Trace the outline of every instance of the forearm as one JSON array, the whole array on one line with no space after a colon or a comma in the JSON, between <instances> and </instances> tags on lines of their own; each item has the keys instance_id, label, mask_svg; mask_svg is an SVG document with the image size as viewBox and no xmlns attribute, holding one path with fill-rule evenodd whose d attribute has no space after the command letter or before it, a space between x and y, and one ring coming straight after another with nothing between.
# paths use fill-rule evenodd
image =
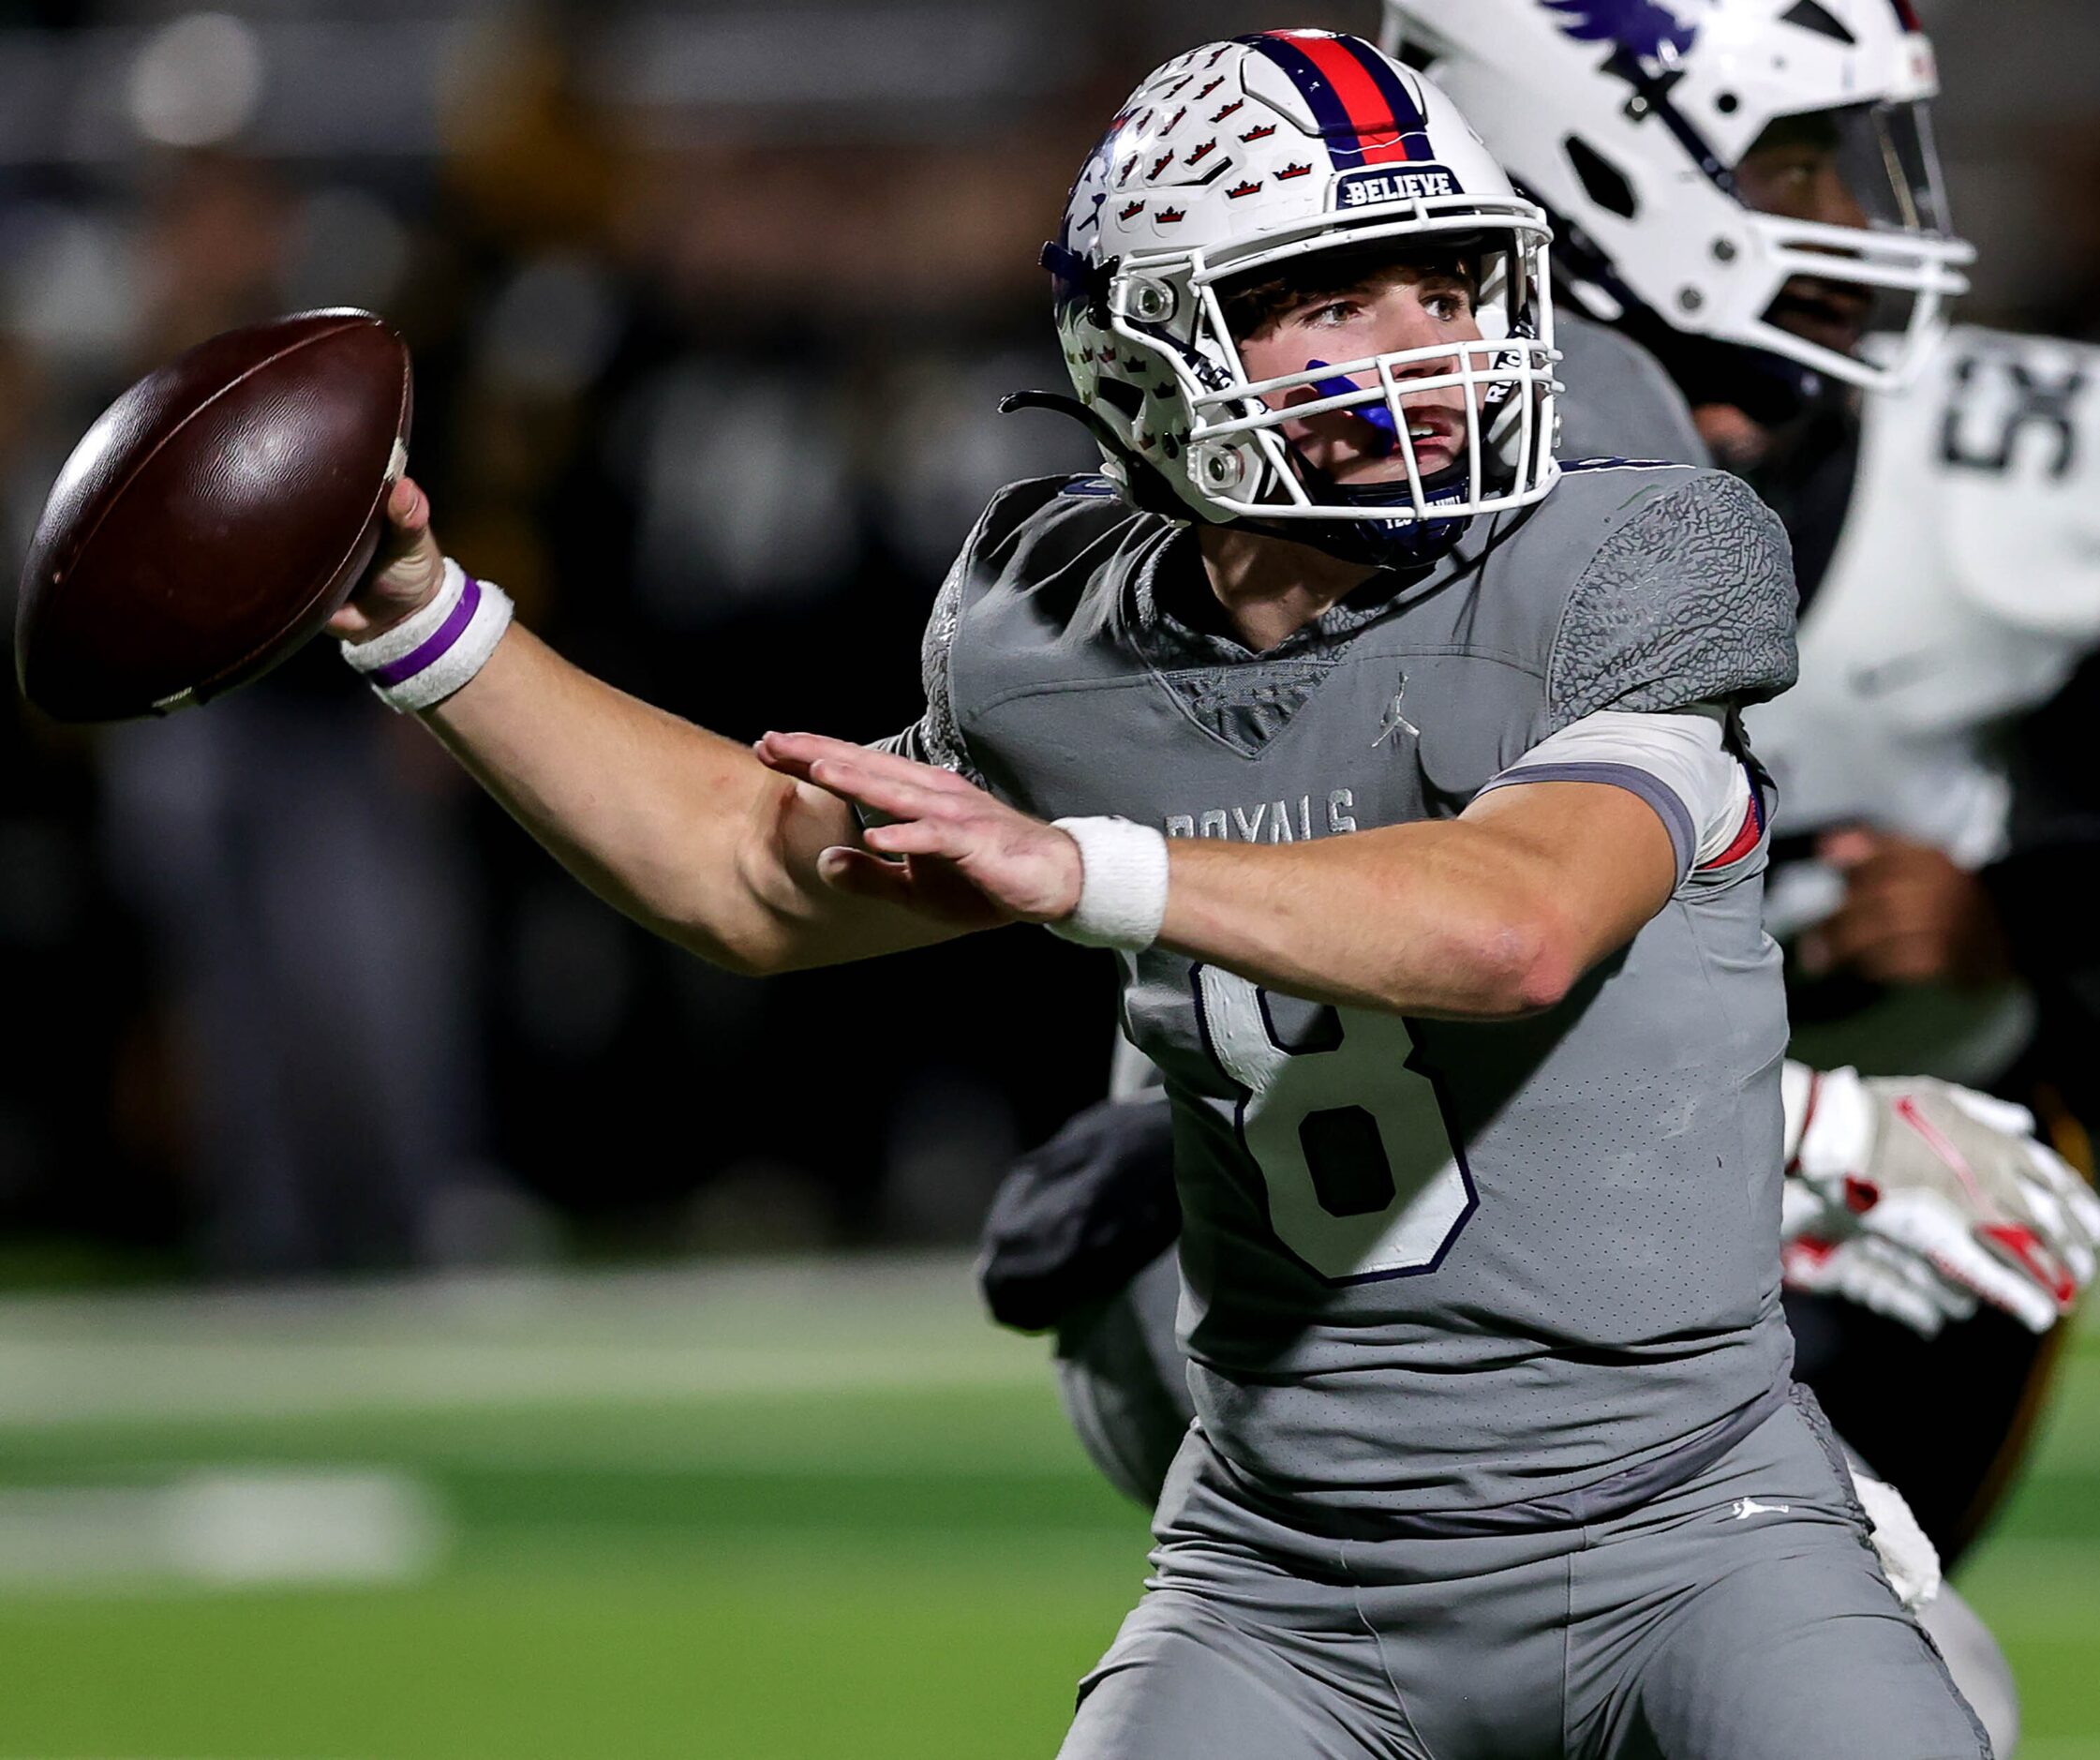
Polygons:
<instances>
[{"instance_id":1,"label":"forearm","mask_svg":"<svg viewBox=\"0 0 2100 1760\"><path fill-rule=\"evenodd\" d=\"M1253 847L1197 839L1172 843L1167 912L1160 940L1175 950L1288 993L1333 1004L1452 1018L1508 1017L1552 1006L1574 981L1577 937L1553 898L1549 875L1482 827L1453 821L1400 826L1308 843Z\"/></svg>"},{"instance_id":2,"label":"forearm","mask_svg":"<svg viewBox=\"0 0 2100 1760\"><path fill-rule=\"evenodd\" d=\"M1616 786L1590 783L1543 782L1486 792L1456 820L1414 823L1289 845L1248 846L1199 840L1172 842L1162 943L1286 992L1336 1004L1459 1019L1512 1017L1556 1006L1588 970L1625 945L1667 902L1679 877L1670 832L1646 801Z\"/></svg>"},{"instance_id":3,"label":"forearm","mask_svg":"<svg viewBox=\"0 0 2100 1760\"><path fill-rule=\"evenodd\" d=\"M936 919L839 881L867 863L854 811L835 796L762 763L752 751L644 704L575 668L509 619L509 600L446 559L430 529L429 501L406 475L388 491L387 531L371 573L326 627L391 707L414 711L515 819L588 887L649 929L731 970L753 974L840 962L931 943L998 919L951 909Z\"/></svg>"},{"instance_id":4,"label":"forearm","mask_svg":"<svg viewBox=\"0 0 2100 1760\"><path fill-rule=\"evenodd\" d=\"M827 845L853 841L856 824L841 802L767 769L746 748L634 699L567 663L529 633L514 626L473 680L422 718L459 760L529 832L598 895L648 928L731 970L754 973L856 957L898 944L895 913L839 898L816 879L816 856Z\"/></svg>"}]
</instances>

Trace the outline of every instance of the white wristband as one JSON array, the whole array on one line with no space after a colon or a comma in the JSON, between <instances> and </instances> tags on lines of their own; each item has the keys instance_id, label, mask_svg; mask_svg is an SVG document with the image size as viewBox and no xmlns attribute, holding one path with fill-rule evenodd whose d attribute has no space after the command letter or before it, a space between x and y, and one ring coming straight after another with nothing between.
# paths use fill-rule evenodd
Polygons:
<instances>
[{"instance_id":1,"label":"white wristband","mask_svg":"<svg viewBox=\"0 0 2100 1760\"><path fill-rule=\"evenodd\" d=\"M1047 925L1055 934L1077 943L1137 952L1151 947L1161 931L1168 899L1169 856L1167 839L1155 828L1113 817L1076 817L1056 820L1055 826L1071 836L1079 847L1083 864L1080 902L1066 919Z\"/></svg>"},{"instance_id":2,"label":"white wristband","mask_svg":"<svg viewBox=\"0 0 2100 1760\"><path fill-rule=\"evenodd\" d=\"M469 577L453 559L445 558L443 582L433 599L402 623L365 643L342 642L343 656L353 668L367 677L380 700L395 710L419 711L435 706L468 683L486 663L513 619L514 604L499 587Z\"/></svg>"}]
</instances>

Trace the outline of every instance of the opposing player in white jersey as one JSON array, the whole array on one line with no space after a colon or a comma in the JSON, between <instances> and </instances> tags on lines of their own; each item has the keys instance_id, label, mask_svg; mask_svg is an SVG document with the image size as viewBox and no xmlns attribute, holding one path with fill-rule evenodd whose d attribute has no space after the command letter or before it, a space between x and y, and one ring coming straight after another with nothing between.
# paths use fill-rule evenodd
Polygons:
<instances>
[{"instance_id":1,"label":"opposing player in white jersey","mask_svg":"<svg viewBox=\"0 0 2100 1760\"><path fill-rule=\"evenodd\" d=\"M1977 955L1997 947L1977 867L2008 876L2005 767L1990 738L2000 714L2051 695L2100 625L2100 573L2087 561L2100 519L2074 491L2100 414L2076 351L1944 327L1963 250L1946 233L1924 105L1933 90L1930 51L1908 8L1890 0L1718 0L1694 11L1630 0L1394 0L1390 16L1555 217L1563 303L1616 329L1564 322L1571 450L1690 458L1706 445L1765 487L1788 516L1809 597L1801 685L1749 717L1780 780L1780 843L1845 863L1802 863L1777 882L1776 927L1815 929L1808 953L1901 985L1826 1032L1827 994L1796 988L1816 1016L1796 1046L1830 1063L1996 1081L2018 1043L2017 990L1978 980ZM1950 1555L1976 1529L2017 1452L2033 1351L2090 1270L2091 1215L2013 1109L1919 1083L1864 1082L1849 1068L1820 1079L1791 1071L1794 1317L1843 1429L1919 1502ZM1065 1395L1095 1457L1135 1495L1149 1498L1188 1405L1170 1333L1175 1281L1167 1260L1139 1270L1174 1232L1156 1163L1167 1151L1163 1111L1144 1105L1089 1115L1020 1171L994 1212L985 1271L995 1308L1021 1324L1059 1326ZM1930 1337L1931 1386L1953 1395L1923 1409L1903 1369ZM2006 526L2022 522L2022 571L1999 566ZM1982 1301L2022 1320L1964 1324Z\"/></svg>"}]
</instances>

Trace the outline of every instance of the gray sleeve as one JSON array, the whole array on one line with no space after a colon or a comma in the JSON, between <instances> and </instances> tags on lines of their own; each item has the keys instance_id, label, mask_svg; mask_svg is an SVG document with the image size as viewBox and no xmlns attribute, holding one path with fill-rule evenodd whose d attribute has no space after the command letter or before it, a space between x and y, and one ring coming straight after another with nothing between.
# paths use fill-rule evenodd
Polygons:
<instances>
[{"instance_id":1,"label":"gray sleeve","mask_svg":"<svg viewBox=\"0 0 2100 1760\"><path fill-rule=\"evenodd\" d=\"M1792 684L1795 675L1795 619L1796 601L1790 545L1780 521L1743 482L1720 472L1705 471L1640 508L1607 537L1584 570L1565 606L1549 664L1550 733L1604 708L1657 713L1705 702L1734 706L1775 696Z\"/></svg>"},{"instance_id":2,"label":"gray sleeve","mask_svg":"<svg viewBox=\"0 0 2100 1760\"><path fill-rule=\"evenodd\" d=\"M1731 741L1729 713L1717 706L1704 705L1666 714L1601 710L1553 734L1495 777L1481 792L1527 783L1556 782L1595 783L1617 786L1641 798L1661 818L1672 841L1680 887L1697 866L1722 854L1742 832L1747 813L1752 812L1752 787L1745 764Z\"/></svg>"},{"instance_id":3,"label":"gray sleeve","mask_svg":"<svg viewBox=\"0 0 2100 1760\"><path fill-rule=\"evenodd\" d=\"M972 560L987 520L981 518L951 568L935 599L921 645L921 672L927 706L919 720L901 733L871 742L876 748L953 771L982 787L984 780L969 754L956 711L951 669L954 643L961 620L964 590Z\"/></svg>"},{"instance_id":4,"label":"gray sleeve","mask_svg":"<svg viewBox=\"0 0 2100 1760\"><path fill-rule=\"evenodd\" d=\"M1562 436L1556 451L1563 460L1600 457L1660 460L1704 467L1711 462L1685 397L1653 354L1613 329L1565 309L1556 314L1556 340L1563 354L1559 371L1568 390L1561 408Z\"/></svg>"}]
</instances>

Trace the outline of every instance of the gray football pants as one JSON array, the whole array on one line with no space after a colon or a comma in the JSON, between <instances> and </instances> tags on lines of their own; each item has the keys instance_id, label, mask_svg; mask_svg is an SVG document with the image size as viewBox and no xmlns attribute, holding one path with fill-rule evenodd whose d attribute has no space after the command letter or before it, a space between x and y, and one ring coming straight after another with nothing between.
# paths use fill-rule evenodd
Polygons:
<instances>
[{"instance_id":1,"label":"gray football pants","mask_svg":"<svg viewBox=\"0 0 2100 1760\"><path fill-rule=\"evenodd\" d=\"M1848 1478L1811 1420L1788 1404L1705 1472L1629 1514L1575 1529L1488 1537L1343 1539L1286 1524L1236 1492L1200 1432L1191 1434L1161 1494L1148 1592L1088 1678L1061 1760L1988 1760L1988 1742L1922 1631L1902 1610L1878 1567Z\"/></svg>"},{"instance_id":2,"label":"gray football pants","mask_svg":"<svg viewBox=\"0 0 2100 1760\"><path fill-rule=\"evenodd\" d=\"M1060 1392L1069 1419L1095 1464L1119 1489L1149 1509L1158 1500L1161 1485L1194 1418L1184 1359L1174 1332L1180 1278L1171 1249L1144 1270L1121 1294L1060 1329L1056 1365ZM1985 1726L1998 1760L2013 1760L2019 1731L2019 1695L2003 1650L1954 1587L1945 1584L1919 1617L1963 1695Z\"/></svg>"}]
</instances>

